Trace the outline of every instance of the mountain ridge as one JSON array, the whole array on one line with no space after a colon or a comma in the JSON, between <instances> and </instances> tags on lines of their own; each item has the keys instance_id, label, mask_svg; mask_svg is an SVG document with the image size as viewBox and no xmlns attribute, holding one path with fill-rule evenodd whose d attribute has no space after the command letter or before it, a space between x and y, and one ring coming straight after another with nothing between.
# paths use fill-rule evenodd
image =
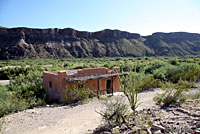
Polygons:
<instances>
[{"instance_id":1,"label":"mountain ridge","mask_svg":"<svg viewBox=\"0 0 200 134\"><path fill-rule=\"evenodd\" d=\"M192 55L196 55L200 54L200 34L196 33L178 32L165 33L161 32L153 33L152 35L144 36L139 35L141 34L127 32L125 31L105 29L100 31L94 32L80 31L70 28L59 29L57 28L42 29L36 28L19 27L15 28L5 28L0 27L0 59L3 60L8 59L31 58L52 58L89 57L116 57L135 56L133 57L142 56L177 56Z\"/></svg>"}]
</instances>

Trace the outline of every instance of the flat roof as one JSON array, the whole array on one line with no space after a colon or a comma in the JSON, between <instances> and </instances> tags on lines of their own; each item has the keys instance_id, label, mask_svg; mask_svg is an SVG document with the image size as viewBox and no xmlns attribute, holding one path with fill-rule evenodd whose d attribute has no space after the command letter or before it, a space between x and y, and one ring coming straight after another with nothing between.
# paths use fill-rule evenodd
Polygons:
<instances>
[{"instance_id":1,"label":"flat roof","mask_svg":"<svg viewBox=\"0 0 200 134\"><path fill-rule=\"evenodd\" d=\"M68 78L64 78L65 81L72 82L84 81L91 80L95 80L99 79L112 77L119 76L128 75L128 73L117 73L113 74L107 74L99 75L93 76L95 75L80 77Z\"/></svg>"}]
</instances>

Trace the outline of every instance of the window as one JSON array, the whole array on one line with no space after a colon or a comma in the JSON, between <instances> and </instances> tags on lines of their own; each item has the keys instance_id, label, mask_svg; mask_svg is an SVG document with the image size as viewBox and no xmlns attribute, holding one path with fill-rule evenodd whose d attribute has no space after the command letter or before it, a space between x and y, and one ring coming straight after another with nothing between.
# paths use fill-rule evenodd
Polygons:
<instances>
[{"instance_id":1,"label":"window","mask_svg":"<svg viewBox=\"0 0 200 134\"><path fill-rule=\"evenodd\" d=\"M49 87L52 88L52 81L49 81Z\"/></svg>"}]
</instances>

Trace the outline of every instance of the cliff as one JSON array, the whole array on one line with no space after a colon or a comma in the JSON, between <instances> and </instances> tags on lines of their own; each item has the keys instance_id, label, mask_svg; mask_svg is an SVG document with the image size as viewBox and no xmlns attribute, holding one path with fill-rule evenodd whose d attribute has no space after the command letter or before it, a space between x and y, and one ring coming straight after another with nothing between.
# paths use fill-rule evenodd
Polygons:
<instances>
[{"instance_id":1,"label":"cliff","mask_svg":"<svg viewBox=\"0 0 200 134\"><path fill-rule=\"evenodd\" d=\"M106 29L101 31L95 32L78 31L70 28L62 29L43 29L21 28L6 28L0 27L0 59L7 59L30 58L57 58L80 57L102 57L135 56L173 56L194 55L198 55L200 50L200 34L186 33L182 32L172 33L155 33L150 36L142 36L138 34L123 31Z\"/></svg>"}]
</instances>

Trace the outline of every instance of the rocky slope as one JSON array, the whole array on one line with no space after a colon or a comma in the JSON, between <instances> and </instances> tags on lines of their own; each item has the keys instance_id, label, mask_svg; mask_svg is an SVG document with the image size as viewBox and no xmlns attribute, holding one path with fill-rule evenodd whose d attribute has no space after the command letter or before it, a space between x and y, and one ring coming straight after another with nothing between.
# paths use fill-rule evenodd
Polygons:
<instances>
[{"instance_id":1,"label":"rocky slope","mask_svg":"<svg viewBox=\"0 0 200 134\"><path fill-rule=\"evenodd\" d=\"M149 36L142 36L138 34L132 33L116 30L110 30L108 29L96 32L90 32L78 31L70 28L62 29L42 29L20 28L6 28L0 27L0 59L7 59L30 58L57 58L80 57L104 57L133 56L175 56L192 55L196 55L200 54L200 34L186 33L182 32L172 33L155 33Z\"/></svg>"}]
</instances>

